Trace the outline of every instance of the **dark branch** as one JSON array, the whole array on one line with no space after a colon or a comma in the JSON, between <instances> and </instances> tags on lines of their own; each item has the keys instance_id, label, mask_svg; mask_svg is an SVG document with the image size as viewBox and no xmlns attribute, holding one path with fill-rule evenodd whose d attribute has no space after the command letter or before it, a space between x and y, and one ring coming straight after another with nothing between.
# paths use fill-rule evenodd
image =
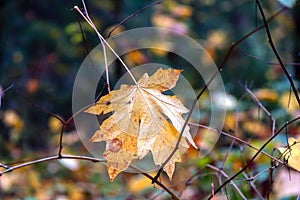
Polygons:
<instances>
[{"instance_id":1,"label":"dark branch","mask_svg":"<svg viewBox=\"0 0 300 200\"><path fill-rule=\"evenodd\" d=\"M111 35L113 31L114 31L120 26L126 22L130 19L135 16L142 11L146 9L161 3L162 1L163 0L158 0L160 1L157 1L145 6L145 7L142 8L137 10L130 15L124 19L122 21L112 28L108 34L107 39L110 38Z\"/></svg>"},{"instance_id":2,"label":"dark branch","mask_svg":"<svg viewBox=\"0 0 300 200\"><path fill-rule=\"evenodd\" d=\"M229 58L232 52L235 48L237 46L253 34L262 29L265 27L265 24L261 26L257 28L256 28L244 36L240 39L233 43L227 52L221 64L219 65L218 69L209 80L205 86L202 89L194 100L190 109L190 111L183 126L177 142L175 147L169 156L166 160L162 165L157 173L157 176L156 174L155 179L158 179L164 167L171 159L177 150L179 146L184 130L186 127L189 120L198 101L203 94L207 89L210 84L214 79L221 71L225 65ZM272 16L267 20L268 22L272 20L286 9L285 7L284 7Z\"/></svg>"},{"instance_id":3,"label":"dark branch","mask_svg":"<svg viewBox=\"0 0 300 200\"><path fill-rule=\"evenodd\" d=\"M297 100L299 107L300 105L300 99L298 93L298 92L291 76L287 70L276 48L271 35L269 28L268 21L267 21L263 10L259 0L256 0L256 2L260 11L262 18L264 22L266 32L268 37L268 41L279 63L282 69L290 83L291 86L294 94Z\"/></svg>"},{"instance_id":4,"label":"dark branch","mask_svg":"<svg viewBox=\"0 0 300 200\"><path fill-rule=\"evenodd\" d=\"M262 146L254 155L244 167L238 172L230 178L223 183L220 187L215 190L215 194L217 193L225 186L238 176L247 169L256 158L261 152L276 136L280 134L283 129L287 126L299 120L300 118L300 117L298 117L288 122L284 125L272 136L265 142ZM213 198L212 197L212 195L207 198L209 199Z\"/></svg>"}]
</instances>

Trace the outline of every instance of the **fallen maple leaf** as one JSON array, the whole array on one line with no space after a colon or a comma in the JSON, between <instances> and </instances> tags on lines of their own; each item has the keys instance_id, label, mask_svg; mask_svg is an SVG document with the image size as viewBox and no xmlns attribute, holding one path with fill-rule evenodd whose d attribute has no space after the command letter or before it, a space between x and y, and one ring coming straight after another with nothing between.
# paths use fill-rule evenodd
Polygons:
<instances>
[{"instance_id":1,"label":"fallen maple leaf","mask_svg":"<svg viewBox=\"0 0 300 200\"><path fill-rule=\"evenodd\" d=\"M188 111L177 97L165 95L161 93L174 87L182 70L170 69L164 70L160 68L153 75L149 77L147 73L143 75L136 85L121 85L120 89L111 91L100 99L96 104L87 109L86 112L97 115L102 114L113 113L110 117L103 121L100 127L89 141L96 142L106 141L106 148L103 155L107 160L107 168L111 181L122 171L128 168L134 159L141 159L150 151L152 152L154 163L160 166L164 163L175 147L185 120L181 117L182 113L187 113ZM182 139L177 150L170 161L165 165L164 170L171 180L175 167L175 162L181 162L181 155L189 146L186 140ZM187 139L195 148L197 148L189 132L189 127L186 127L183 133L183 137Z\"/></svg>"},{"instance_id":2,"label":"fallen maple leaf","mask_svg":"<svg viewBox=\"0 0 300 200\"><path fill-rule=\"evenodd\" d=\"M284 158L287 162L289 166L300 172L300 164L299 166L300 160L300 141L292 137L291 137L288 139L289 147L286 148L282 147L278 148L278 150L282 153Z\"/></svg>"}]
</instances>

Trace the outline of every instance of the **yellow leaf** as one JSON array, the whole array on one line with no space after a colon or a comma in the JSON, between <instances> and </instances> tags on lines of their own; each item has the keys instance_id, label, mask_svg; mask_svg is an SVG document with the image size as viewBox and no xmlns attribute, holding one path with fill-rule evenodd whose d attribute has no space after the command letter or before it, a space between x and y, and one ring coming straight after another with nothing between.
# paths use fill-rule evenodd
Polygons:
<instances>
[{"instance_id":1,"label":"yellow leaf","mask_svg":"<svg viewBox=\"0 0 300 200\"><path fill-rule=\"evenodd\" d=\"M260 89L254 92L255 96L260 100L271 101L269 102L274 102L278 100L278 93L275 91L270 89L262 88L264 89Z\"/></svg>"},{"instance_id":2,"label":"yellow leaf","mask_svg":"<svg viewBox=\"0 0 300 200\"><path fill-rule=\"evenodd\" d=\"M269 135L271 131L270 131L269 127L259 122L255 121L247 121L243 123L243 129L250 133L263 138L268 136Z\"/></svg>"},{"instance_id":3,"label":"yellow leaf","mask_svg":"<svg viewBox=\"0 0 300 200\"><path fill-rule=\"evenodd\" d=\"M300 172L300 164L299 166L300 160L300 141L299 141L296 139L291 137L288 139L289 147L285 148L281 147L277 149L282 153L285 160L287 160L289 166Z\"/></svg>"},{"instance_id":4,"label":"yellow leaf","mask_svg":"<svg viewBox=\"0 0 300 200\"><path fill-rule=\"evenodd\" d=\"M211 31L208 35L208 42L211 47L216 48L223 48L226 44L228 36L226 34L223 30L213 30L215 31Z\"/></svg>"},{"instance_id":5,"label":"yellow leaf","mask_svg":"<svg viewBox=\"0 0 300 200\"><path fill-rule=\"evenodd\" d=\"M152 21L151 19L153 25L156 26L171 29L175 30L182 33L187 33L188 29L187 25L186 24L179 21L173 18L168 15L162 14L155 14L154 16L153 14Z\"/></svg>"},{"instance_id":6,"label":"yellow leaf","mask_svg":"<svg viewBox=\"0 0 300 200\"><path fill-rule=\"evenodd\" d=\"M144 176L135 176L128 181L126 185L129 191L133 193L137 193L142 191L143 190L154 186L151 184L151 180ZM157 174L152 172L150 172L149 175L154 176Z\"/></svg>"},{"instance_id":7,"label":"yellow leaf","mask_svg":"<svg viewBox=\"0 0 300 200\"><path fill-rule=\"evenodd\" d=\"M237 117L235 113L229 113L228 115L227 113L225 120L225 124L226 128L230 129L231 130L235 130L236 124L236 119Z\"/></svg>"},{"instance_id":8,"label":"yellow leaf","mask_svg":"<svg viewBox=\"0 0 300 200\"><path fill-rule=\"evenodd\" d=\"M172 9L172 11L175 15L176 16L184 18L190 17L192 14L192 8L188 6L183 5L180 5L176 6L176 7Z\"/></svg>"},{"instance_id":9,"label":"yellow leaf","mask_svg":"<svg viewBox=\"0 0 300 200\"><path fill-rule=\"evenodd\" d=\"M24 127L24 123L22 119L17 113L17 112L11 109L9 109L5 111L3 115L3 122L6 126L11 128L10 134L10 138L11 142L15 143L20 139L21 135L22 132Z\"/></svg>"},{"instance_id":10,"label":"yellow leaf","mask_svg":"<svg viewBox=\"0 0 300 200\"><path fill-rule=\"evenodd\" d=\"M296 98L294 94L289 92L286 92L282 94L279 101L280 105L286 109L286 111L290 113L290 114L294 114L292 113L299 111L299 106Z\"/></svg>"},{"instance_id":11,"label":"yellow leaf","mask_svg":"<svg viewBox=\"0 0 300 200\"><path fill-rule=\"evenodd\" d=\"M153 45L153 48L150 49L151 52L156 55L162 57L166 56L168 53L169 52L163 49L168 49L173 48L171 43L167 41L163 40L165 41L155 41L151 42L151 45Z\"/></svg>"},{"instance_id":12,"label":"yellow leaf","mask_svg":"<svg viewBox=\"0 0 300 200\"><path fill-rule=\"evenodd\" d=\"M289 199L286 197L297 196L299 193L300 177L300 173L299 173L295 171L289 170L285 168L280 168L275 178L272 190L275 194L276 195L272 198L269 199Z\"/></svg>"},{"instance_id":13,"label":"yellow leaf","mask_svg":"<svg viewBox=\"0 0 300 200\"><path fill-rule=\"evenodd\" d=\"M125 55L125 59L126 63L129 63L135 65L133 64L138 65L144 63L147 61L147 58L141 51L135 50L133 51L132 51Z\"/></svg>"},{"instance_id":14,"label":"yellow leaf","mask_svg":"<svg viewBox=\"0 0 300 200\"><path fill-rule=\"evenodd\" d=\"M48 121L48 126L51 132L56 133L60 131L62 127L62 123L56 118L52 116L51 116Z\"/></svg>"},{"instance_id":15,"label":"yellow leaf","mask_svg":"<svg viewBox=\"0 0 300 200\"><path fill-rule=\"evenodd\" d=\"M106 27L105 34L105 35L109 36L108 35L113 28L115 28L115 26L119 26L112 32L112 35L116 35L124 31L125 31L125 27L121 25L119 25L115 24L111 26L107 28Z\"/></svg>"},{"instance_id":16,"label":"yellow leaf","mask_svg":"<svg viewBox=\"0 0 300 200\"><path fill-rule=\"evenodd\" d=\"M108 171L111 181L122 171L128 168L134 159L141 159L151 151L155 165L162 165L174 149L176 145L181 130L185 121L181 115L189 111L176 96L168 96L161 93L174 87L182 70L168 69L158 69L150 78L147 73L143 75L136 85L121 85L120 90L114 90L102 97L97 103L86 110L86 112L99 115L100 114L113 113L110 117L103 121L99 129L95 133L91 139L92 142L97 142L106 141L106 149L103 155L107 160L107 165ZM186 140L182 139L177 150L172 158L163 169L171 180L175 167L175 162L180 162L180 156L188 147ZM182 135L196 148L196 146L189 132L189 128L187 126Z\"/></svg>"},{"instance_id":17,"label":"yellow leaf","mask_svg":"<svg viewBox=\"0 0 300 200\"><path fill-rule=\"evenodd\" d=\"M28 93L32 95L36 93L38 90L40 86L40 81L37 79L30 79L26 84L26 89Z\"/></svg>"},{"instance_id":18,"label":"yellow leaf","mask_svg":"<svg viewBox=\"0 0 300 200\"><path fill-rule=\"evenodd\" d=\"M4 114L3 120L4 124L8 126L9 127L13 128L16 132L21 132L22 130L24 125L23 121L18 114L13 110L9 109L5 111Z\"/></svg>"},{"instance_id":19,"label":"yellow leaf","mask_svg":"<svg viewBox=\"0 0 300 200\"><path fill-rule=\"evenodd\" d=\"M38 175L37 171L32 170L28 170L27 172L26 170L26 176L28 177L27 181L28 179L28 185L30 185L30 187L36 189L34 190L39 190L42 186L41 181L39 177L39 173Z\"/></svg>"}]
</instances>

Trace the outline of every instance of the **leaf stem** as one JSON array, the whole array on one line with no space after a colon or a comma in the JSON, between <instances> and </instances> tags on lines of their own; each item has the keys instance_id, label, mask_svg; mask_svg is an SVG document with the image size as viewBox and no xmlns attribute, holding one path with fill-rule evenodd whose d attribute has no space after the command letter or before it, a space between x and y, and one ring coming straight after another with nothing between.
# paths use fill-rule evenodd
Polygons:
<instances>
[{"instance_id":1,"label":"leaf stem","mask_svg":"<svg viewBox=\"0 0 300 200\"><path fill-rule=\"evenodd\" d=\"M109 74L108 65L107 61L106 48L104 44L103 39L98 35L101 35L96 32L100 40L101 45L102 45L104 60L106 71L106 76L107 88L110 93L110 87ZM93 26L93 27L95 27L94 23L92 21L89 16L88 11L86 7L85 1L83 0L82 1L83 6L85 13L85 15L88 20ZM93 29L95 30L94 28Z\"/></svg>"},{"instance_id":2,"label":"leaf stem","mask_svg":"<svg viewBox=\"0 0 300 200\"><path fill-rule=\"evenodd\" d=\"M104 38L98 31L94 24L93 23L93 22L88 19L82 12L78 7L79 6L74 6L74 9L85 19L87 23L91 26L98 36L103 42L110 50L116 57L121 63L128 73L132 79L134 83L138 86L138 84L135 78L127 66L117 53L115 51Z\"/></svg>"}]
</instances>

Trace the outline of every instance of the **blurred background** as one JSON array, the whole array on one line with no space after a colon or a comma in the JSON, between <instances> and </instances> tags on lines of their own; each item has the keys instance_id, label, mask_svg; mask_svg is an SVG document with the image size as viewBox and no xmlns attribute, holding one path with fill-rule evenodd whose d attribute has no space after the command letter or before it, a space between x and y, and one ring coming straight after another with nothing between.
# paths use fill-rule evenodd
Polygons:
<instances>
[{"instance_id":1,"label":"blurred background","mask_svg":"<svg viewBox=\"0 0 300 200\"><path fill-rule=\"evenodd\" d=\"M57 153L61 126L57 119L41 110L56 114L66 119L72 115L72 90L77 71L87 54L87 50L91 50L100 43L96 34L73 8L76 5L82 9L81 1L67 1L55 0L49 1L1 0L0 5L0 84L3 90L13 85L8 91L1 93L0 122L0 162L4 164L13 164ZM245 91L240 85L247 84L250 89L266 106L279 125L290 119L299 115L299 108L295 100L294 95L290 95L290 86L267 41L264 28L242 42L232 53L222 72L222 76L228 95L229 106L224 130L235 130L236 120L239 124L239 137L253 142L259 147L270 136L269 119L248 96L244 97ZM3 175L0 179L0 197L4 199L139 199L147 198L166 199L167 195L151 185L150 181L140 175L122 173L114 182L110 184L104 165L78 161L67 160L38 164ZM231 44L246 34L263 24L254 0L176 0L165 0L160 3L139 13L119 27L113 34L133 28L153 26L170 28L196 39L205 40L204 46L217 65L221 63ZM180 192L188 199L199 198L211 192L211 182L218 180L209 168L187 188L185 184L189 177L208 163L218 165L228 150L230 138L222 138L213 152L203 159L198 159L198 152L190 149L185 158L186 162L178 164L173 181L169 182L164 176L165 184ZM300 61L300 6L296 5L293 9L286 9L269 24L276 47L296 83L300 73L300 67L292 63ZM88 0L86 3L90 16L105 38L111 29L122 20L137 10L153 2L148 0L135 1L131 0ZM133 51L122 57L127 64L131 66L144 64L155 59L178 68L182 64L169 52L153 51L151 55L142 51ZM75 127L71 122L65 131L64 146L64 153L79 155L89 155L77 137ZM248 160L253 152L248 149L241 156L241 150L237 148L230 151L229 161L225 164L231 175L244 164L240 159ZM270 17L284 6L272 0L262 2L266 16ZM263 156L248 171L252 175L270 166L270 160ZM261 195L265 195L266 189L269 185L267 172L257 180L258 189ZM248 198L255 196L249 184L241 182L240 188ZM296 124L288 127L290 136L299 136L299 129ZM193 79L193 75L186 72L186 76L190 78L192 84L200 90L203 85L197 85L198 80ZM286 140L284 134L274 145L284 145ZM229 187L230 199L239 198ZM272 195L279 195L274 186ZM239 111L237 120L235 110ZM203 123L207 122L207 118L203 118ZM203 110L207 109L203 102ZM125 71L119 70L120 75ZM287 196L297 195L292 193Z\"/></svg>"}]
</instances>

